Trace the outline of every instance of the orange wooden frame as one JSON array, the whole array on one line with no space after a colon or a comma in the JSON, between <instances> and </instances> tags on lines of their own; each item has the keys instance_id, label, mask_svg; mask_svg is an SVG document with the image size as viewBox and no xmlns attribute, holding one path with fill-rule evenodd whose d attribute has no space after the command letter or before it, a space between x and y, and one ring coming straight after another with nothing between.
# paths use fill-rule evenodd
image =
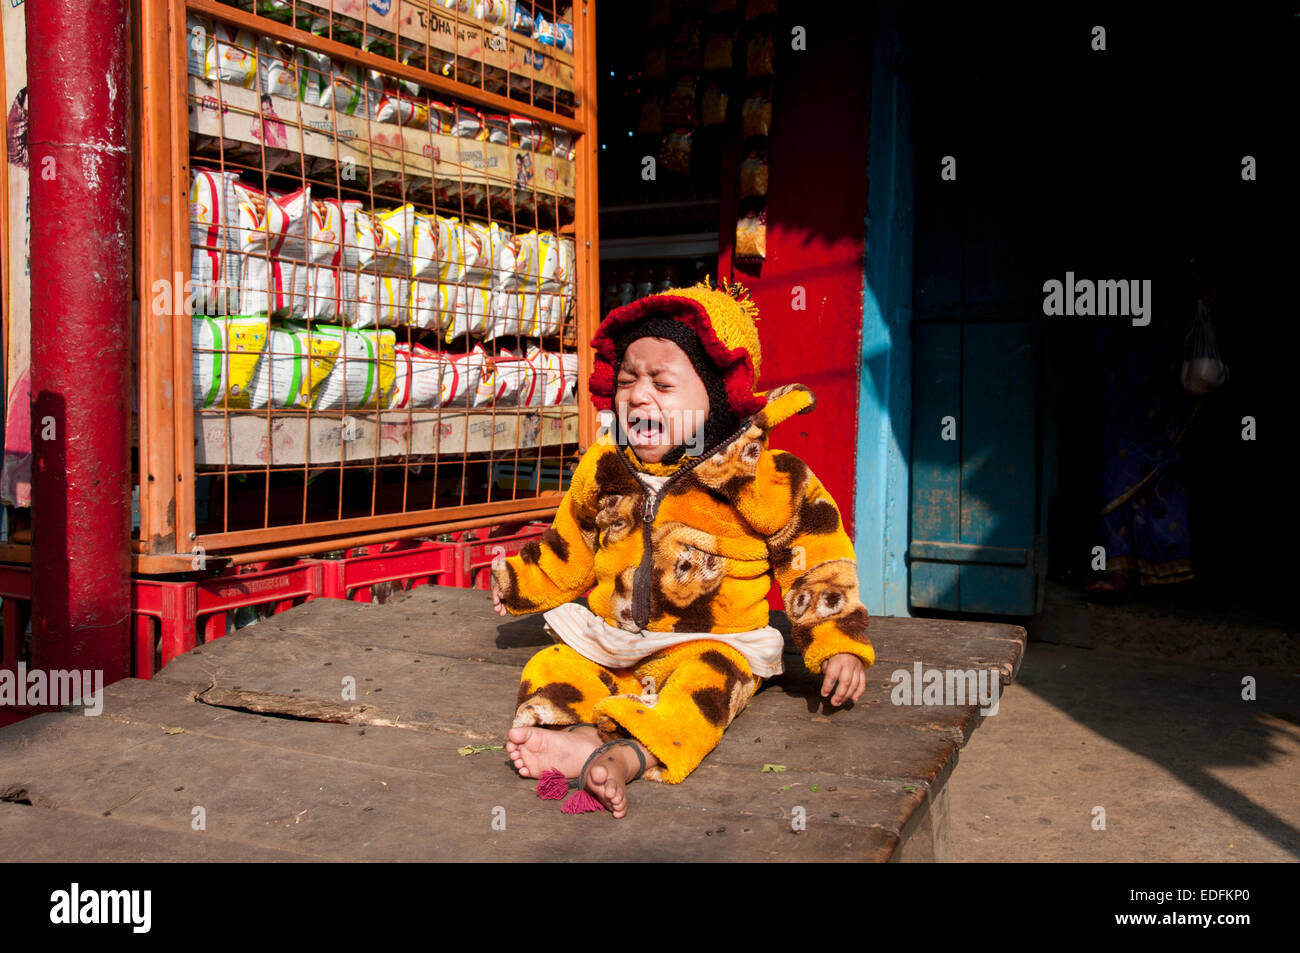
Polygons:
<instances>
[{"instance_id":1,"label":"orange wooden frame","mask_svg":"<svg viewBox=\"0 0 1300 953\"><path fill-rule=\"evenodd\" d=\"M139 78L136 120L136 274L138 301L137 376L141 528L135 561L138 571L172 571L197 548L209 555L228 554L238 562L357 545L383 538L435 533L452 524L539 517L553 513L562 495L556 493L470 505L204 535L196 534L194 432L191 387L191 327L179 292L190 279L188 98L185 43L187 10L406 79L465 101L534 118L575 134L575 217L573 231L579 259L576 308L579 344L578 451L584 450L595 437L596 421L586 385L593 366L588 342L599 314L595 26L594 0L576 0L573 10L576 53L574 67L575 117L567 117L209 0L138 0L136 22ZM152 314L153 283L161 277L173 283L172 315Z\"/></svg>"}]
</instances>

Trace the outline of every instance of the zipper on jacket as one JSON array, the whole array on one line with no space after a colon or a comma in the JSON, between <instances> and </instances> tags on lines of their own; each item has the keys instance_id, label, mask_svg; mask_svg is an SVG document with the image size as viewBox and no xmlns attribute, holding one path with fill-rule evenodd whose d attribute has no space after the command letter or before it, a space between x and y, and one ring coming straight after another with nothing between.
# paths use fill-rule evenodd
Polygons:
<instances>
[{"instance_id":1,"label":"zipper on jacket","mask_svg":"<svg viewBox=\"0 0 1300 953\"><path fill-rule=\"evenodd\" d=\"M740 429L686 466L669 476L656 495L652 495L649 489L639 478L635 470L625 457L622 448L616 446L615 453L631 475L642 488L645 496L643 507L643 556L633 576L633 620L639 631L644 631L649 624L651 603L650 576L652 571L653 553L652 537L654 521L661 503L674 483L700 463L724 449L749 430L750 420L746 418Z\"/></svg>"}]
</instances>

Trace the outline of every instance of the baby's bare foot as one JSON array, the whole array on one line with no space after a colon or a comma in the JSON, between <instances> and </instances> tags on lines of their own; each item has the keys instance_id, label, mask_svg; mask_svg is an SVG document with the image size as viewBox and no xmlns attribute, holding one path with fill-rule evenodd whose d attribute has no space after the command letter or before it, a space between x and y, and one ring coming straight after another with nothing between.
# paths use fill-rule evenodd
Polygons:
<instances>
[{"instance_id":1,"label":"baby's bare foot","mask_svg":"<svg viewBox=\"0 0 1300 953\"><path fill-rule=\"evenodd\" d=\"M587 772L586 789L608 809L616 820L627 814L627 801L626 788L629 780L635 777L642 765L631 745L621 744L612 747L594 760ZM646 763L656 763L651 755Z\"/></svg>"},{"instance_id":2,"label":"baby's bare foot","mask_svg":"<svg viewBox=\"0 0 1300 953\"><path fill-rule=\"evenodd\" d=\"M509 729L506 751L518 773L524 777L538 778L546 770L558 770L568 778L578 777L586 760L601 742L595 727L583 727L568 731L561 727L544 727L532 726Z\"/></svg>"}]
</instances>

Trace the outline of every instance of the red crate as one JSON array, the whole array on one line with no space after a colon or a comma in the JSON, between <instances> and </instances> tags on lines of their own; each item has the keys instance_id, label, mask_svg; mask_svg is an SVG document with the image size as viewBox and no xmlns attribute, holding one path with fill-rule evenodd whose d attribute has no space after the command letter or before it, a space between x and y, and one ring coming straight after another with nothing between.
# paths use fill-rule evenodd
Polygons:
<instances>
[{"instance_id":1,"label":"red crate","mask_svg":"<svg viewBox=\"0 0 1300 953\"><path fill-rule=\"evenodd\" d=\"M370 602L372 586L387 582L400 582L407 589L426 584L454 585L454 550L446 543L427 540L399 540L382 546L349 551L343 558L320 560L323 570L323 596L365 602Z\"/></svg>"},{"instance_id":2,"label":"red crate","mask_svg":"<svg viewBox=\"0 0 1300 953\"><path fill-rule=\"evenodd\" d=\"M159 625L158 642L161 667L173 658L195 647L201 622L205 643L226 635L226 612L243 607L273 603L275 613L322 594L324 571L320 560L297 560L288 565L229 574L198 581L167 582L143 578L133 578L133 611L135 615L133 665L135 677L151 678L154 673L154 621Z\"/></svg>"},{"instance_id":3,"label":"red crate","mask_svg":"<svg viewBox=\"0 0 1300 953\"><path fill-rule=\"evenodd\" d=\"M550 524L546 523L531 523L508 535L492 536L479 536L483 531L471 530L453 534L454 542L443 544L455 548L453 586L464 588L490 589L490 565L497 554L508 556L516 555L527 542L540 536ZM466 540L466 536L476 537Z\"/></svg>"}]
</instances>

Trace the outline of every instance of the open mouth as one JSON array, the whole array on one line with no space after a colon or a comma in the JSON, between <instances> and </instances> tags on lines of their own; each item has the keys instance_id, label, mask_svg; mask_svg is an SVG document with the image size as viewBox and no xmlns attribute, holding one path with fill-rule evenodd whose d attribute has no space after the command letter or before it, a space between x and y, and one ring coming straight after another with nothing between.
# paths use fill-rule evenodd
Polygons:
<instances>
[{"instance_id":1,"label":"open mouth","mask_svg":"<svg viewBox=\"0 0 1300 953\"><path fill-rule=\"evenodd\" d=\"M657 443L664 434L664 425L659 421L649 417L638 415L630 415L627 421L627 431L629 439L635 445L645 446Z\"/></svg>"}]
</instances>

